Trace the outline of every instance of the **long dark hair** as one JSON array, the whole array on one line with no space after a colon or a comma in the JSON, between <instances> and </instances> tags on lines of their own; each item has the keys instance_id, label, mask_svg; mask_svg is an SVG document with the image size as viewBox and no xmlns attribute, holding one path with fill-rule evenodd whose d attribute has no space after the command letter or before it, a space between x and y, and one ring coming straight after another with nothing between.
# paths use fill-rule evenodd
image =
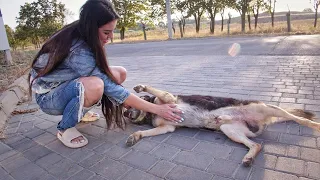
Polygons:
<instances>
[{"instance_id":1,"label":"long dark hair","mask_svg":"<svg viewBox=\"0 0 320 180\"><path fill-rule=\"evenodd\" d=\"M73 40L81 39L86 43L93 53L97 65L108 77L112 79L114 83L118 83L112 74L108 65L105 51L99 40L98 29L102 26L114 20L119 19L119 16L116 12L112 4L109 0L87 0L80 10L80 16L79 20L67 25L50 37L44 44L32 62L32 69L34 65L41 54L49 53L49 59L47 65L42 69L35 69L38 75L33 80L39 77L41 77L53 71L59 65L63 62L65 58L69 55ZM114 120L118 127L123 128L124 126L124 121L122 121L122 105L118 106L114 106L107 96L103 94L102 101L102 111L106 119L108 129Z\"/></svg>"}]
</instances>

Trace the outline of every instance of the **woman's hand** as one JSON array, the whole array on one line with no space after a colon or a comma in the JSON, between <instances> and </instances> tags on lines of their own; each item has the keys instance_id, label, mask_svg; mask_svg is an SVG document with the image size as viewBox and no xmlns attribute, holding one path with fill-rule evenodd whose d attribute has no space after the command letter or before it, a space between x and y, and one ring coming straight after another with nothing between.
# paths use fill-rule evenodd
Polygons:
<instances>
[{"instance_id":1,"label":"woman's hand","mask_svg":"<svg viewBox=\"0 0 320 180\"><path fill-rule=\"evenodd\" d=\"M181 110L177 109L175 104L161 104L163 105L158 105L157 109L155 113L156 114L162 117L167 120L172 121L177 123L180 122L180 123L184 121L185 120L181 117L180 116L183 112Z\"/></svg>"}]
</instances>

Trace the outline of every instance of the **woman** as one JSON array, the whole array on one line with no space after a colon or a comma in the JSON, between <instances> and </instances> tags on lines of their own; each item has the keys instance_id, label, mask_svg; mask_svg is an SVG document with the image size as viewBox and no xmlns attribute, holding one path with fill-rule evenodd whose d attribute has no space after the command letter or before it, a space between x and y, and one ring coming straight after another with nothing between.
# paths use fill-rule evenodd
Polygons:
<instances>
[{"instance_id":1,"label":"woman","mask_svg":"<svg viewBox=\"0 0 320 180\"><path fill-rule=\"evenodd\" d=\"M80 19L66 26L51 37L42 47L33 61L30 75L31 89L35 93L36 101L43 112L53 115L63 115L61 121L57 124L58 131L57 136L60 141L68 147L75 148L81 147L86 145L88 141L75 127L85 113L101 100L102 106L102 111L106 119L108 128L113 120L119 127L123 127L122 120L122 109L123 105L133 107L138 109L156 114L168 120L179 122L183 120L175 113L182 113L171 104L157 105L147 102L132 94L120 85L126 78L126 70L122 67L108 66L108 63L104 46L113 35L116 24L119 17L112 5L108 0L88 0L82 7L80 13Z\"/></svg>"}]
</instances>

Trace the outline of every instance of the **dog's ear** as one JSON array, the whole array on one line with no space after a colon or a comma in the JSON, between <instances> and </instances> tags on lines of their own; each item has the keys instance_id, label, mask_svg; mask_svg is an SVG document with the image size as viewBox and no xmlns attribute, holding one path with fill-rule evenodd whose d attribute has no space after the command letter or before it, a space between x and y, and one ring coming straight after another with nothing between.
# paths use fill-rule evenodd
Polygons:
<instances>
[{"instance_id":1,"label":"dog's ear","mask_svg":"<svg viewBox=\"0 0 320 180\"><path fill-rule=\"evenodd\" d=\"M146 101L150 102L151 101L151 97L147 95L143 95L145 96L140 96L140 98Z\"/></svg>"}]
</instances>

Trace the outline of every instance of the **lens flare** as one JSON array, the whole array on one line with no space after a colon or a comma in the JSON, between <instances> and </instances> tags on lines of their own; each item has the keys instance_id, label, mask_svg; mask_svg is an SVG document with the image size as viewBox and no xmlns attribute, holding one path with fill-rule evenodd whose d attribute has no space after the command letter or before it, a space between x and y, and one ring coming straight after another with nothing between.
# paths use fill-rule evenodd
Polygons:
<instances>
[{"instance_id":1,"label":"lens flare","mask_svg":"<svg viewBox=\"0 0 320 180\"><path fill-rule=\"evenodd\" d=\"M240 44L236 43L234 43L229 47L228 54L233 57L234 57L238 55L240 53L241 49L241 48Z\"/></svg>"}]
</instances>

